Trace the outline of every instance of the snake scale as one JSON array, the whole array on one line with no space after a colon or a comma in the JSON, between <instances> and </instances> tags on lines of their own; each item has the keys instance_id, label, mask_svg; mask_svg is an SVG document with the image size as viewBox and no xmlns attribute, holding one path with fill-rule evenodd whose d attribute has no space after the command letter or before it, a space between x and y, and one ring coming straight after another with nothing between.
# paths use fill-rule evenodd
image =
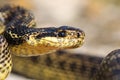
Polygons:
<instances>
[{"instance_id":1,"label":"snake scale","mask_svg":"<svg viewBox=\"0 0 120 80\"><path fill-rule=\"evenodd\" d=\"M72 54L63 51L53 52L60 49L67 49L76 48L82 45L84 41L84 37L85 35L83 31L77 28L75 28L67 26L62 26L58 28L53 27L45 28L35 28L33 27L37 26L33 16L32 13L25 9L21 7L17 6L12 6L8 5L3 7L0 10L0 51L1 49L0 58L0 80L4 80L11 71L12 66L13 65L13 72L15 72L23 75L36 80L88 80L120 80L119 73L120 75L120 51L119 49L111 52L110 54L103 59L103 58L91 56L76 54ZM55 52L51 54L45 54L46 53L50 53ZM12 53L12 59L11 57L11 52ZM12 60L13 58L13 64L12 64Z\"/></svg>"}]
</instances>

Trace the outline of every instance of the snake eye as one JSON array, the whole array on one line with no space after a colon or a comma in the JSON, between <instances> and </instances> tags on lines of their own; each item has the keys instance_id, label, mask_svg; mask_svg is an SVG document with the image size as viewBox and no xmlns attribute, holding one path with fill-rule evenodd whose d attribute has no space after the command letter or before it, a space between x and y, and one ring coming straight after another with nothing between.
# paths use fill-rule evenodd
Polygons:
<instances>
[{"instance_id":1,"label":"snake eye","mask_svg":"<svg viewBox=\"0 0 120 80\"><path fill-rule=\"evenodd\" d=\"M78 31L77 35L78 39L80 37L80 33Z\"/></svg>"},{"instance_id":2,"label":"snake eye","mask_svg":"<svg viewBox=\"0 0 120 80\"><path fill-rule=\"evenodd\" d=\"M66 35L66 31L62 31L58 33L58 36L61 37L65 37Z\"/></svg>"}]
</instances>

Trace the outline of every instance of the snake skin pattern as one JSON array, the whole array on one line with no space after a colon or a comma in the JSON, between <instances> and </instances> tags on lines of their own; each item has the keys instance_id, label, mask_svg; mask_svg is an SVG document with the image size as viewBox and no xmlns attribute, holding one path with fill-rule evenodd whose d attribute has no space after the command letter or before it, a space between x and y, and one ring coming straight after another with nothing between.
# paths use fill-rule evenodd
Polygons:
<instances>
[{"instance_id":1,"label":"snake skin pattern","mask_svg":"<svg viewBox=\"0 0 120 80\"><path fill-rule=\"evenodd\" d=\"M11 71L12 63L12 61L11 56L9 51L8 44L6 41L6 40L3 35L1 35L3 31L1 28L0 32L1 30L0 35L0 80L4 80L8 75ZM0 27L2 28L1 25Z\"/></svg>"}]
</instances>

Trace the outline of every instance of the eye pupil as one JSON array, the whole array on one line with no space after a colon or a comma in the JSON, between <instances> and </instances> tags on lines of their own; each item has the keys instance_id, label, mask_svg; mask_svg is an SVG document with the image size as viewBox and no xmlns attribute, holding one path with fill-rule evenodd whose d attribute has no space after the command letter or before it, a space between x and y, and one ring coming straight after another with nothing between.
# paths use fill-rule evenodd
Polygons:
<instances>
[{"instance_id":1,"label":"eye pupil","mask_svg":"<svg viewBox=\"0 0 120 80\"><path fill-rule=\"evenodd\" d=\"M58 33L58 36L61 37L65 37L66 36L66 32L64 31L62 31Z\"/></svg>"},{"instance_id":2,"label":"eye pupil","mask_svg":"<svg viewBox=\"0 0 120 80\"><path fill-rule=\"evenodd\" d=\"M80 33L77 33L77 37L79 38L80 37Z\"/></svg>"}]
</instances>

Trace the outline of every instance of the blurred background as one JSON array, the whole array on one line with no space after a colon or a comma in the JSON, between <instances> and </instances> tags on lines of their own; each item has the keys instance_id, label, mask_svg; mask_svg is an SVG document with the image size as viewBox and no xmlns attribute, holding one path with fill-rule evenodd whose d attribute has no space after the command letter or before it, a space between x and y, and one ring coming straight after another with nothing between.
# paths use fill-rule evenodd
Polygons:
<instances>
[{"instance_id":1,"label":"blurred background","mask_svg":"<svg viewBox=\"0 0 120 80\"><path fill-rule=\"evenodd\" d=\"M5 4L13 4L22 6L30 10L34 13L37 23L37 27L58 27L62 25L66 25L71 26L78 27L83 30L86 33L85 44L80 48L75 49L71 50L67 50L73 53L76 52L82 52L89 55L100 56L105 56L112 50L120 48L120 0L0 0L0 6L2 6ZM12 80L17 79L15 78L19 76L12 74L6 79L8 80ZM16 80L27 80L24 78L19 78Z\"/></svg>"}]
</instances>

